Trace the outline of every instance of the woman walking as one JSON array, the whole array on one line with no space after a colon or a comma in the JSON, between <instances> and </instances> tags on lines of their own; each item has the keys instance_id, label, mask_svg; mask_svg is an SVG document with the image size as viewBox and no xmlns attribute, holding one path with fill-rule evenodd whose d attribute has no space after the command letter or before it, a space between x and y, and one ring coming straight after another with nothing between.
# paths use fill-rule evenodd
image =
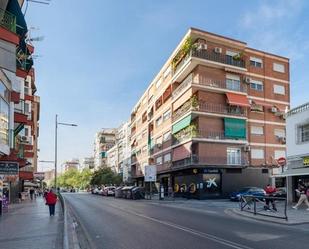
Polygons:
<instances>
[{"instance_id":1,"label":"woman walking","mask_svg":"<svg viewBox=\"0 0 309 249\"><path fill-rule=\"evenodd\" d=\"M50 216L54 216L55 214L55 207L57 200L57 195L54 193L53 192L51 188L50 190L47 194L45 200L46 198L46 205L50 206L49 207L49 210Z\"/></svg>"}]
</instances>

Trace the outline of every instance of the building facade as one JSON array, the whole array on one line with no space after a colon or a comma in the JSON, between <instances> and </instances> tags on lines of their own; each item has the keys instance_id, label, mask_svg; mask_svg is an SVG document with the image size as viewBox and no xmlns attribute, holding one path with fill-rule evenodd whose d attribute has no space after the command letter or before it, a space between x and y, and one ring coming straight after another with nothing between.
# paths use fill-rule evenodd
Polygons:
<instances>
[{"instance_id":1,"label":"building facade","mask_svg":"<svg viewBox=\"0 0 309 249\"><path fill-rule=\"evenodd\" d=\"M18 192L23 191L23 184L25 180L33 180L33 174L37 169L37 145L39 133L38 125L39 119L40 101L39 97L35 95L36 92L35 75L32 56L34 49L33 45L27 42L28 34L27 25L21 10L23 1L12 0L2 1L0 5L0 65L1 101L0 105L1 115L0 163L14 163L18 164L19 170L18 180L11 177L9 178L11 189L10 188L11 198L16 198Z\"/></svg>"},{"instance_id":2,"label":"building facade","mask_svg":"<svg viewBox=\"0 0 309 249\"><path fill-rule=\"evenodd\" d=\"M85 157L82 161L81 166L81 170L86 169L94 170L94 157Z\"/></svg>"},{"instance_id":3,"label":"building facade","mask_svg":"<svg viewBox=\"0 0 309 249\"><path fill-rule=\"evenodd\" d=\"M307 186L309 186L309 103L307 103L292 109L287 113L286 122L286 129L287 161L287 165L286 169L282 174L276 175L277 179L281 179L286 182L287 192L288 193L287 197L289 202L296 201L296 194L294 190L298 188L298 181L300 180Z\"/></svg>"},{"instance_id":4,"label":"building facade","mask_svg":"<svg viewBox=\"0 0 309 249\"><path fill-rule=\"evenodd\" d=\"M101 131L97 132L95 136L94 149L94 158L95 168L96 170L99 168L108 166L107 165L107 151L112 147L115 145L116 137L116 131L118 131L114 128L103 128Z\"/></svg>"},{"instance_id":5,"label":"building facade","mask_svg":"<svg viewBox=\"0 0 309 249\"><path fill-rule=\"evenodd\" d=\"M73 159L69 161L67 161L63 164L64 170L64 172L66 172L73 169L78 170L79 170L80 166L79 161L78 159Z\"/></svg>"},{"instance_id":6,"label":"building facade","mask_svg":"<svg viewBox=\"0 0 309 249\"><path fill-rule=\"evenodd\" d=\"M132 174L137 184L142 185L145 165L156 164L158 182L163 185L167 192L168 186L173 186L176 195L181 195L180 190L188 192L194 198L203 198L223 196L234 190L247 185L260 186L265 186L270 180L271 169L278 167L276 159L285 155L285 111L290 108L289 71L289 59L251 48L244 42L196 29L191 27L180 43L158 73L133 109L131 115L131 160Z\"/></svg>"}]
</instances>

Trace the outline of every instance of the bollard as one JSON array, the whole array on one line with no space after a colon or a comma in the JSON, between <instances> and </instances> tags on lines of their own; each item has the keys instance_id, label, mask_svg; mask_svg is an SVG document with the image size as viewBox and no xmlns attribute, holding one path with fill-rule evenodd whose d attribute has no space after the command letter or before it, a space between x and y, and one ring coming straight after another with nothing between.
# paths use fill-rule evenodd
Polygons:
<instances>
[{"instance_id":1,"label":"bollard","mask_svg":"<svg viewBox=\"0 0 309 249\"><path fill-rule=\"evenodd\" d=\"M164 187L162 186L160 186L160 200L164 200Z\"/></svg>"}]
</instances>

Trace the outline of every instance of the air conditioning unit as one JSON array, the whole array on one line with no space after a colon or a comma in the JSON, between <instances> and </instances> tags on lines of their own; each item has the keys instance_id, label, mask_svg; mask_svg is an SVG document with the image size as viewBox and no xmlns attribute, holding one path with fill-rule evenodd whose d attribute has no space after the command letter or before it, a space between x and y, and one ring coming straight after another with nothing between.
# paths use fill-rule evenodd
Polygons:
<instances>
[{"instance_id":1,"label":"air conditioning unit","mask_svg":"<svg viewBox=\"0 0 309 249\"><path fill-rule=\"evenodd\" d=\"M286 142L286 137L279 137L280 142L283 144L287 143Z\"/></svg>"},{"instance_id":2,"label":"air conditioning unit","mask_svg":"<svg viewBox=\"0 0 309 249\"><path fill-rule=\"evenodd\" d=\"M197 46L197 50L207 50L207 44L199 43Z\"/></svg>"},{"instance_id":3,"label":"air conditioning unit","mask_svg":"<svg viewBox=\"0 0 309 249\"><path fill-rule=\"evenodd\" d=\"M222 53L222 48L216 47L215 46L214 52L217 53Z\"/></svg>"},{"instance_id":4,"label":"air conditioning unit","mask_svg":"<svg viewBox=\"0 0 309 249\"><path fill-rule=\"evenodd\" d=\"M253 104L253 100L251 99L249 99L249 104L252 105Z\"/></svg>"},{"instance_id":5,"label":"air conditioning unit","mask_svg":"<svg viewBox=\"0 0 309 249\"><path fill-rule=\"evenodd\" d=\"M158 147L156 148L160 148L158 149L162 148L162 143L158 143L156 146Z\"/></svg>"},{"instance_id":6,"label":"air conditioning unit","mask_svg":"<svg viewBox=\"0 0 309 249\"><path fill-rule=\"evenodd\" d=\"M249 77L245 77L244 81L246 82L244 83L250 84L251 80L251 78Z\"/></svg>"},{"instance_id":7,"label":"air conditioning unit","mask_svg":"<svg viewBox=\"0 0 309 249\"><path fill-rule=\"evenodd\" d=\"M249 145L245 145L247 146L244 146L244 151L246 152L250 152L251 148Z\"/></svg>"},{"instance_id":8,"label":"air conditioning unit","mask_svg":"<svg viewBox=\"0 0 309 249\"><path fill-rule=\"evenodd\" d=\"M21 142L24 143L29 143L29 138L26 136L21 136Z\"/></svg>"},{"instance_id":9,"label":"air conditioning unit","mask_svg":"<svg viewBox=\"0 0 309 249\"><path fill-rule=\"evenodd\" d=\"M279 110L275 107L272 107L271 110L272 113L277 113L278 111Z\"/></svg>"}]
</instances>

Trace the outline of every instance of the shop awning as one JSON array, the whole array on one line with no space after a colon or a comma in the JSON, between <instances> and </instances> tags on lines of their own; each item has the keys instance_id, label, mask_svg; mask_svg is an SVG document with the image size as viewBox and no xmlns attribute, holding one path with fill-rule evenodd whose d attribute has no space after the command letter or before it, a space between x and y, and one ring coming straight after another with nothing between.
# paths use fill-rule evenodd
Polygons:
<instances>
[{"instance_id":1,"label":"shop awning","mask_svg":"<svg viewBox=\"0 0 309 249\"><path fill-rule=\"evenodd\" d=\"M259 100L252 100L252 101L255 105L259 105L270 108L274 106L274 105L270 103L266 103L265 101Z\"/></svg>"},{"instance_id":2,"label":"shop awning","mask_svg":"<svg viewBox=\"0 0 309 249\"><path fill-rule=\"evenodd\" d=\"M303 167L305 168L301 168L289 169L285 171L281 174L271 176L274 178L280 177L295 176L305 175L309 175L309 167Z\"/></svg>"},{"instance_id":3,"label":"shop awning","mask_svg":"<svg viewBox=\"0 0 309 249\"><path fill-rule=\"evenodd\" d=\"M180 121L173 125L172 130L172 134L174 134L190 125L191 121L191 117L192 119L191 115L189 115L184 118L180 120Z\"/></svg>"},{"instance_id":4,"label":"shop awning","mask_svg":"<svg viewBox=\"0 0 309 249\"><path fill-rule=\"evenodd\" d=\"M228 104L238 106L250 107L250 104L248 100L247 96L239 94L231 93L226 93L227 99Z\"/></svg>"}]
</instances>

